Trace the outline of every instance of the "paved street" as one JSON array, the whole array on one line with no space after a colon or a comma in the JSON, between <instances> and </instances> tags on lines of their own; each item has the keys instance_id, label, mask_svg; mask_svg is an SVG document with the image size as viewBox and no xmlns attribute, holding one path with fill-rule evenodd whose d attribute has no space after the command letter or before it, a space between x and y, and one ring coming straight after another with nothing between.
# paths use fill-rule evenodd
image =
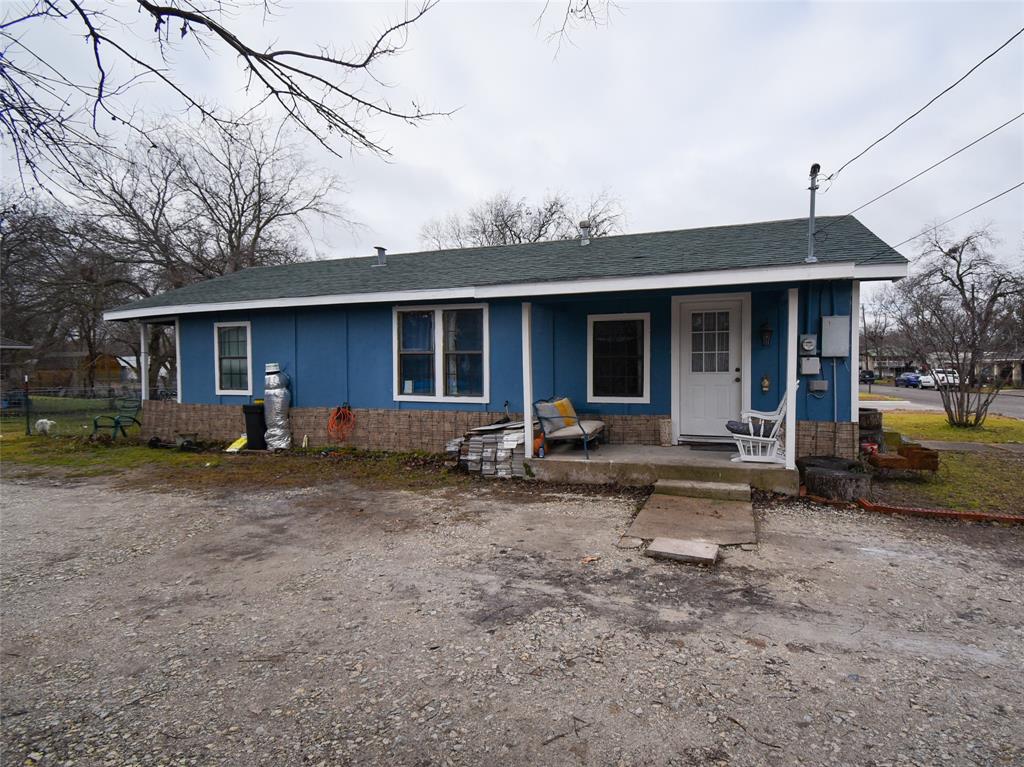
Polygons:
<instances>
[{"instance_id":1,"label":"paved street","mask_svg":"<svg viewBox=\"0 0 1024 767\"><path fill-rule=\"evenodd\" d=\"M872 393L896 397L907 400L916 406L912 409L922 409L927 408L942 411L941 394L935 390L922 390L909 388L875 385L871 386ZM1001 392L996 398L990 412L1020 419L1024 419L1024 393L1012 392ZM865 406L879 406L886 410L885 402L864 402ZM862 392L867 392L868 388L865 384L860 387ZM900 409L897 407L889 409Z\"/></svg>"}]
</instances>

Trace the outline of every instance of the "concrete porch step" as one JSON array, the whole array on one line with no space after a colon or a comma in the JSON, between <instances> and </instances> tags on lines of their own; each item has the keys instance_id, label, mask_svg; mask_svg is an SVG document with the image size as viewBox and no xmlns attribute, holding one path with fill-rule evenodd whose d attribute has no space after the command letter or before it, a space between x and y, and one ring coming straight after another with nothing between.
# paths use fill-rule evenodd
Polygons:
<instances>
[{"instance_id":1,"label":"concrete porch step","mask_svg":"<svg viewBox=\"0 0 1024 767\"><path fill-rule=\"evenodd\" d=\"M737 482L733 483L680 479L658 479L653 490L656 494L729 500L749 501L751 497L751 489L749 484Z\"/></svg>"}]
</instances>

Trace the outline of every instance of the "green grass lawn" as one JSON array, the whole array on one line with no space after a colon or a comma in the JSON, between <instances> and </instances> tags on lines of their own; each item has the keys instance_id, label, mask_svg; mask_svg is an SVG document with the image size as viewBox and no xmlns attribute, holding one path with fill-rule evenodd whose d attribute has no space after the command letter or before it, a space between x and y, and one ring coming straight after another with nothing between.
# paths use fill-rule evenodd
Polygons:
<instances>
[{"instance_id":1,"label":"green grass lawn","mask_svg":"<svg viewBox=\"0 0 1024 767\"><path fill-rule=\"evenodd\" d=\"M898 432L910 439L917 439L956 442L993 443L1024 442L1024 421L1004 416L989 415L983 426L976 428L963 428L951 426L943 413L908 411L893 411L884 413L883 422L885 429Z\"/></svg>"},{"instance_id":2,"label":"green grass lawn","mask_svg":"<svg viewBox=\"0 0 1024 767\"><path fill-rule=\"evenodd\" d=\"M1024 486L1018 481L1024 469L1024 460L1017 456L1002 453L993 448L981 453L942 451L940 461L940 469L933 475L923 471L920 476L877 476L873 483L872 496L875 500L899 505L999 513L1020 513L1024 508Z\"/></svg>"},{"instance_id":3,"label":"green grass lawn","mask_svg":"<svg viewBox=\"0 0 1024 767\"><path fill-rule=\"evenodd\" d=\"M121 440L113 444L95 443L85 439L57 437L25 436L23 432L12 433L6 430L0 437L0 464L16 464L33 467L57 467L70 471L73 476L96 476L155 464L177 467L198 466L206 464L211 460L210 456L171 450L155 450L137 443Z\"/></svg>"},{"instance_id":4,"label":"green grass lawn","mask_svg":"<svg viewBox=\"0 0 1024 767\"><path fill-rule=\"evenodd\" d=\"M859 394L859 401L899 401L900 398L892 396L874 393L865 392L861 391Z\"/></svg>"},{"instance_id":5,"label":"green grass lawn","mask_svg":"<svg viewBox=\"0 0 1024 767\"><path fill-rule=\"evenodd\" d=\"M32 395L30 399L29 423L34 433L36 421L44 418L56 422L50 433L64 436L90 436L93 430L93 421L96 416L117 416L116 398L82 398ZM25 433L25 417L23 412L21 415L5 416L0 420L0 433ZM139 427L130 427L128 431L129 436L138 436ZM110 434L109 424L105 431Z\"/></svg>"}]
</instances>

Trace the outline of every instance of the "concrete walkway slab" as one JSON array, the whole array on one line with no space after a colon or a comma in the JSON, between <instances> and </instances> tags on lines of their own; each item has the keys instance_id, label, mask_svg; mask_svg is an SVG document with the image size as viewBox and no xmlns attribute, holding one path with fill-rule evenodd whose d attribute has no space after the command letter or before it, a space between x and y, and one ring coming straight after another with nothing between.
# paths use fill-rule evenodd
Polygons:
<instances>
[{"instance_id":1,"label":"concrete walkway slab","mask_svg":"<svg viewBox=\"0 0 1024 767\"><path fill-rule=\"evenodd\" d=\"M625 534L632 537L647 539L662 538L672 538L682 540L700 540L725 545L757 542L755 523L751 503L742 501L673 496L654 494L647 501Z\"/></svg>"},{"instance_id":2,"label":"concrete walkway slab","mask_svg":"<svg viewBox=\"0 0 1024 767\"><path fill-rule=\"evenodd\" d=\"M683 540L668 538L655 538L645 552L645 556L689 563L713 565L716 561L719 553L719 545L703 541Z\"/></svg>"}]
</instances>

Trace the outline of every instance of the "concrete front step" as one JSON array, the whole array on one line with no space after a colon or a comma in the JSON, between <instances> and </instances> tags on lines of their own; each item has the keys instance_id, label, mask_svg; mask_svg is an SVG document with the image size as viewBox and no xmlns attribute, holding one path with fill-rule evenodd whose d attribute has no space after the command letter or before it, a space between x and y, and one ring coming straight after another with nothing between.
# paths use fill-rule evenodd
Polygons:
<instances>
[{"instance_id":1,"label":"concrete front step","mask_svg":"<svg viewBox=\"0 0 1024 767\"><path fill-rule=\"evenodd\" d=\"M595 455L589 461L568 459L550 455L542 459L527 459L528 475L544 481L596 484L614 483L631 486L653 485L661 479L745 484L760 490L797 496L799 492L799 475L797 470L768 464L720 463L716 465L700 464L665 463L626 460L604 461Z\"/></svg>"},{"instance_id":2,"label":"concrete front step","mask_svg":"<svg viewBox=\"0 0 1024 767\"><path fill-rule=\"evenodd\" d=\"M751 497L751 489L749 484L743 483L716 482L692 480L659 479L655 484L654 492L657 494L716 499L749 501Z\"/></svg>"}]
</instances>

